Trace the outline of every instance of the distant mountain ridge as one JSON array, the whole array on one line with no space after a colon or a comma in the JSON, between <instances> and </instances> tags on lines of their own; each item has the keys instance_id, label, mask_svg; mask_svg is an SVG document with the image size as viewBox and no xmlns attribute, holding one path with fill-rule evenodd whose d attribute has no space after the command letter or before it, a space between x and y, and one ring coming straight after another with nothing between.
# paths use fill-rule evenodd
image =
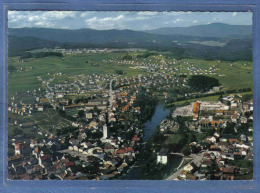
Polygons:
<instances>
[{"instance_id":1,"label":"distant mountain ridge","mask_svg":"<svg viewBox=\"0 0 260 193\"><path fill-rule=\"evenodd\" d=\"M229 37L243 38L252 36L252 25L232 25L221 23L214 23L210 24L204 25L199 25L187 27L172 27L160 28L152 30L147 30L146 32L148 33L164 35L178 35L195 36L212 37L216 37L220 38Z\"/></svg>"},{"instance_id":2,"label":"distant mountain ridge","mask_svg":"<svg viewBox=\"0 0 260 193\"><path fill-rule=\"evenodd\" d=\"M161 43L167 43L170 41L177 41L200 40L212 40L207 37L200 37L180 35L179 34L173 35L165 35L149 33L141 31L125 30L118 30L114 29L110 30L97 30L85 28L85 29L70 30L64 29L39 28L38 28L9 28L9 36L20 37L33 37L43 39L50 41L55 41L65 43L92 43L99 44L104 43L123 42L132 44L133 43L138 43L142 42L146 43L151 42L156 43L154 42Z\"/></svg>"},{"instance_id":3,"label":"distant mountain ridge","mask_svg":"<svg viewBox=\"0 0 260 193\"><path fill-rule=\"evenodd\" d=\"M190 58L197 57L205 59L216 59L233 61L238 60L252 60L252 26L236 26L225 24L220 24L213 24L180 28L163 28L154 30L146 31L120 30L113 29L111 30L79 29L75 30L60 29L40 28L12 28L8 29L8 52L9 56L23 55L26 51L38 48L55 48L53 47L72 48L142 48L154 51L169 52L178 58Z\"/></svg>"},{"instance_id":4,"label":"distant mountain ridge","mask_svg":"<svg viewBox=\"0 0 260 193\"><path fill-rule=\"evenodd\" d=\"M251 37L252 33L252 26L235 25L231 25L219 23L213 23L215 24L201 25L186 27L160 28L158 29L145 31L123 30L112 29L110 30L96 30L87 28L74 30L62 29L40 28L9 28L9 35L11 36L22 37L29 36L47 40L51 41L64 42L70 43L73 42L95 43L122 42L134 43L145 42L151 42L166 43L170 41L210 40L216 40L213 38L229 38L227 37L244 38Z\"/></svg>"}]
</instances>

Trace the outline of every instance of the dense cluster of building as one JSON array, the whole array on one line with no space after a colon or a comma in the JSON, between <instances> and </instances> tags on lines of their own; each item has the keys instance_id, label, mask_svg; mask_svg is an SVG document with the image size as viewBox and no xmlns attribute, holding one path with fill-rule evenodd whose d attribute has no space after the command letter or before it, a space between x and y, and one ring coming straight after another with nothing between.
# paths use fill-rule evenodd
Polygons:
<instances>
[{"instance_id":1,"label":"dense cluster of building","mask_svg":"<svg viewBox=\"0 0 260 193\"><path fill-rule=\"evenodd\" d=\"M176 85L181 86L185 84L185 79L180 77L156 73L152 73L146 76L142 75L131 77L118 78L115 74L102 76L97 74L83 75L77 75L72 77L73 81L66 81L59 83L53 83L54 79L63 74L58 72L51 78L44 80L40 77L36 77L42 84L45 91L36 90L31 95L34 102L32 104L18 103L14 99L8 108L11 114L17 113L25 120L29 117L32 121L18 121L10 117L9 124L15 127L29 129L35 133L35 139L33 140L23 138L22 135L13 136L9 141L15 150L14 155L9 156L8 167L9 179L110 179L118 175L133 161L142 141L143 131L137 126L140 116L141 108L135 104L140 90L144 88L148 94L151 86L172 87ZM69 120L72 129L65 133L63 132L64 128L56 128L56 132L51 132L38 127L37 122L33 120L33 116L38 115L44 112L46 108L52 108L66 113L77 112L72 114L76 121ZM75 103L75 99L80 99L79 95L94 92L94 96ZM84 117L79 119L78 111L84 111ZM132 121L127 118L129 114L133 114L135 118ZM122 127L119 129L113 129L113 127ZM17 112L20 108L23 113ZM167 92L163 94L167 97ZM12 98L19 98L15 96Z\"/></svg>"},{"instance_id":2,"label":"dense cluster of building","mask_svg":"<svg viewBox=\"0 0 260 193\"><path fill-rule=\"evenodd\" d=\"M192 161L183 167L174 176L173 174L175 180L205 180L209 179L228 180L234 180L239 175L249 173L249 168L244 168L233 163L243 160L253 160L253 129L252 125L253 117L253 100L242 101L242 95L230 95L223 98L223 102L215 102L199 101L192 103L188 106L177 108L173 114L174 117L181 116L191 117L191 121L187 125L192 132L203 133L204 128L213 128L214 132L205 138L200 142L194 141L189 144L190 148ZM160 131L163 133L178 131L179 125L173 120L164 120L160 125ZM168 159L169 152L159 151L156 162L166 164ZM229 133L221 132L219 130L226 128L230 122L232 126L228 132Z\"/></svg>"},{"instance_id":3,"label":"dense cluster of building","mask_svg":"<svg viewBox=\"0 0 260 193\"><path fill-rule=\"evenodd\" d=\"M144 90L146 94L155 95L152 89L156 87L157 95L166 100L169 96L168 92L169 88L182 87L187 87L187 77L179 75L216 74L217 68L203 69L198 68L186 62L178 67L172 67L173 64L177 64L178 60L166 61L159 56L152 56L153 60L144 58L142 63L138 59L130 60L124 60L116 58L103 62L126 64L147 71L148 74L129 77L124 77L114 74L100 75L95 73L70 77L70 80L59 82L55 81L62 73L53 74L53 77L45 80L41 77L36 77L43 84L41 89L26 92L26 96L31 98L33 102L27 104L21 100L17 101L18 96L13 96L8 107L9 113L15 115L9 117L8 125L27 130L35 135L33 139L18 134L8 140L10 148L15 151L8 156L8 178L28 180L52 179L61 180L112 179L123 173L132 164L142 145L143 131L139 126L142 115L142 109L137 103L140 91ZM237 172L242 172L242 168L231 165L230 161L238 159L253 159L253 137L245 134L254 130L250 126L247 131L241 134L240 139L229 137L221 136L219 130L226 127L229 122L234 123L234 133L242 125L253 121L253 100L242 101L241 96L231 95L223 98L221 102L196 101L188 106L179 107L173 112L172 117L182 116L191 117L191 121L186 125L191 131L202 133L204 127L214 127L215 131L212 136L207 136L201 143L193 142L189 144L191 149L195 148L197 152L191 152L200 158L185 166L176 178L184 180L195 179L209 179L208 174L212 172L212 164L216 166L214 171L215 179L235 179ZM45 109L55 109L59 115L70 125L61 127L53 126L53 130L38 127L38 121L34 120L33 116L44 116ZM116 49L103 49L89 50L85 49L67 50L57 48L55 51L67 54L82 53L118 52ZM160 132L164 133L171 132L178 132L179 124L172 120L164 120L160 125ZM158 153L157 162L167 164L169 151L163 148ZM211 92L218 92L222 87L214 87ZM78 113L83 111L83 117ZM127 52L137 51L133 49Z\"/></svg>"}]
</instances>

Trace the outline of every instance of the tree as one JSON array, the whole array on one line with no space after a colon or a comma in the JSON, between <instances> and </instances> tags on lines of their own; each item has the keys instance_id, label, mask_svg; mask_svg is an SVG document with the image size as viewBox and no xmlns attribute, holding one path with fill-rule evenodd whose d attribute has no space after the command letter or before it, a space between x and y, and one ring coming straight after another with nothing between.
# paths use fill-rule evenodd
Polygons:
<instances>
[{"instance_id":1,"label":"tree","mask_svg":"<svg viewBox=\"0 0 260 193\"><path fill-rule=\"evenodd\" d=\"M234 127L235 127L235 123L232 123L228 122L226 127L222 130L222 134L235 134Z\"/></svg>"},{"instance_id":2,"label":"tree","mask_svg":"<svg viewBox=\"0 0 260 193\"><path fill-rule=\"evenodd\" d=\"M79 110L78 112L78 116L81 118L83 118L85 116L85 112L83 110Z\"/></svg>"},{"instance_id":3,"label":"tree","mask_svg":"<svg viewBox=\"0 0 260 193\"><path fill-rule=\"evenodd\" d=\"M229 101L227 101L227 106L231 106L231 102Z\"/></svg>"},{"instance_id":4,"label":"tree","mask_svg":"<svg viewBox=\"0 0 260 193\"><path fill-rule=\"evenodd\" d=\"M218 99L219 101L223 103L223 95L220 95Z\"/></svg>"},{"instance_id":5,"label":"tree","mask_svg":"<svg viewBox=\"0 0 260 193\"><path fill-rule=\"evenodd\" d=\"M120 75L124 74L123 73L123 70L115 70L116 73Z\"/></svg>"},{"instance_id":6,"label":"tree","mask_svg":"<svg viewBox=\"0 0 260 193\"><path fill-rule=\"evenodd\" d=\"M185 156L187 156L191 154L190 148L188 144L184 146L181 151L184 155Z\"/></svg>"},{"instance_id":7,"label":"tree","mask_svg":"<svg viewBox=\"0 0 260 193\"><path fill-rule=\"evenodd\" d=\"M15 66L11 65L9 66L8 67L8 72L10 72L11 73L16 71L17 70Z\"/></svg>"},{"instance_id":8,"label":"tree","mask_svg":"<svg viewBox=\"0 0 260 193\"><path fill-rule=\"evenodd\" d=\"M188 85L192 88L198 91L206 91L214 87L214 86L218 86L220 85L218 79L211 77L200 75L194 75L189 79L188 80Z\"/></svg>"},{"instance_id":9,"label":"tree","mask_svg":"<svg viewBox=\"0 0 260 193\"><path fill-rule=\"evenodd\" d=\"M123 60L132 60L133 59L131 55L127 54L123 57Z\"/></svg>"},{"instance_id":10,"label":"tree","mask_svg":"<svg viewBox=\"0 0 260 193\"><path fill-rule=\"evenodd\" d=\"M188 141L188 143L195 142L197 142L197 139L195 134L194 133L190 133L192 134L189 134Z\"/></svg>"}]
</instances>

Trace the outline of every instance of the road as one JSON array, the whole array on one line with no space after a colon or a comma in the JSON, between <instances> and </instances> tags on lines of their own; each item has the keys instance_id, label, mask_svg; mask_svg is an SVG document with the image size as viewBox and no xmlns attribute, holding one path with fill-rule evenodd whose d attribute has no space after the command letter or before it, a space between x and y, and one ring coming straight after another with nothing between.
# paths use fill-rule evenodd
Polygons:
<instances>
[{"instance_id":1,"label":"road","mask_svg":"<svg viewBox=\"0 0 260 193\"><path fill-rule=\"evenodd\" d=\"M54 73L53 78L51 78L48 80L46 85L49 91L52 92L53 90L49 85L49 83L53 81L55 78L56 77Z\"/></svg>"},{"instance_id":2,"label":"road","mask_svg":"<svg viewBox=\"0 0 260 193\"><path fill-rule=\"evenodd\" d=\"M190 161L195 162L193 163L197 166L199 166L201 162L203 157L203 153L199 153L201 154L192 154L189 156L193 159ZM190 162L188 163L184 166L179 169L174 173L167 178L166 180L175 180L180 174L180 173L184 167L188 165Z\"/></svg>"},{"instance_id":3,"label":"road","mask_svg":"<svg viewBox=\"0 0 260 193\"><path fill-rule=\"evenodd\" d=\"M112 90L112 83L114 80L115 79L111 79L110 82L109 96L109 110L112 109L113 102L114 96L114 94Z\"/></svg>"}]
</instances>

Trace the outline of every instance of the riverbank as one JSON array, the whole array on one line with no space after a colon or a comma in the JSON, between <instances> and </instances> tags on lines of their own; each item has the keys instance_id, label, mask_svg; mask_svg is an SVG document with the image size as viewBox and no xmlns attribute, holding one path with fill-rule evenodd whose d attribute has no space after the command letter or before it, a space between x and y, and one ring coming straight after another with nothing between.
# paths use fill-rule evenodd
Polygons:
<instances>
[{"instance_id":1,"label":"riverbank","mask_svg":"<svg viewBox=\"0 0 260 193\"><path fill-rule=\"evenodd\" d=\"M164 104L160 103L158 103L156 107L153 115L150 120L146 121L146 122L144 125L143 131L144 135L143 138L143 142L145 142L146 143L149 139L154 133L159 124L170 114L170 110L169 108L165 108ZM118 179L125 180L139 180L140 178L144 178L144 176L140 175L142 168L142 160L136 160L136 162L131 166L129 168L126 173L122 174ZM149 152L151 153L150 157L152 157L151 162L157 161L156 160L156 153L154 152ZM141 148L145 148L145 145L144 146ZM148 158L149 157L145 158L148 159Z\"/></svg>"},{"instance_id":2,"label":"riverbank","mask_svg":"<svg viewBox=\"0 0 260 193\"><path fill-rule=\"evenodd\" d=\"M169 115L170 111L170 109L169 108L165 108L163 104L160 103L156 106L155 111L151 119L146 122L143 129L144 133L143 140L145 143L149 138L155 131L155 130L160 123Z\"/></svg>"}]
</instances>

